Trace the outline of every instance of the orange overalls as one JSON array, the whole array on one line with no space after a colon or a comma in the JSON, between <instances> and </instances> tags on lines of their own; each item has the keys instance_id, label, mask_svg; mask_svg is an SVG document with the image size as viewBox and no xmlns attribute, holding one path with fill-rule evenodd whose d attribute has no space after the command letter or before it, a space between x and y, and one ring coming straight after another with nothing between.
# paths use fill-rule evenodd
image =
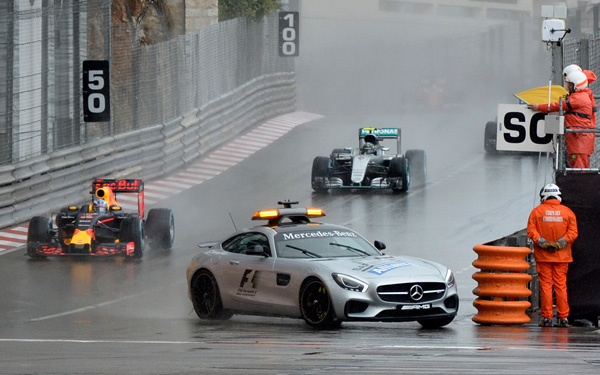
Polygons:
<instances>
[{"instance_id":1,"label":"orange overalls","mask_svg":"<svg viewBox=\"0 0 600 375\"><path fill-rule=\"evenodd\" d=\"M573 261L571 245L578 235L577 224L575 214L567 207L563 205L556 199L548 199L532 210L528 220L527 231L528 236L534 243L534 255L538 271L542 314L543 318L552 319L553 315L553 285L556 298L556 305L559 319L564 319L568 317L569 311L567 292L567 273L569 263ZM554 242L564 237L567 243L565 247L554 252L543 249L537 245L540 237L550 242Z\"/></svg>"},{"instance_id":2,"label":"orange overalls","mask_svg":"<svg viewBox=\"0 0 600 375\"><path fill-rule=\"evenodd\" d=\"M584 88L567 95L563 103L563 107L565 119L565 127L568 129L595 129L595 120L593 94L589 88ZM594 153L595 133L565 133L565 143L569 159L569 166L573 168L590 168L589 157ZM558 102L551 102L549 112L558 112L560 108ZM539 104L539 111L544 114L548 113L548 104Z\"/></svg>"}]
</instances>

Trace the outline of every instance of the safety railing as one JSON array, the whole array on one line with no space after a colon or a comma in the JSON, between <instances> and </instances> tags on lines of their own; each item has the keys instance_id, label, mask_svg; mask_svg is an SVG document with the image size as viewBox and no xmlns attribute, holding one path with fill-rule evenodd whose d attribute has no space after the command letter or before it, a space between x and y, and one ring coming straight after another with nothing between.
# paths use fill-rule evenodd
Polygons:
<instances>
[{"instance_id":1,"label":"safety railing","mask_svg":"<svg viewBox=\"0 0 600 375\"><path fill-rule=\"evenodd\" d=\"M590 168L575 168L568 166L568 159L566 134L594 134L598 138L596 134L600 133L600 129L570 129L566 128L564 131L565 135L564 135L560 135L558 139L559 147L559 153L556 155L557 159L557 172L566 174L571 173L600 173L600 148L595 146L594 147L594 152L590 156ZM575 139L570 142L577 142ZM593 144L597 143L595 140Z\"/></svg>"},{"instance_id":2,"label":"safety railing","mask_svg":"<svg viewBox=\"0 0 600 375\"><path fill-rule=\"evenodd\" d=\"M89 198L89 185L94 178L136 178L151 179L161 177L182 167L252 126L275 116L293 111L295 107L295 73L278 73L259 77L202 106L170 121L110 137L101 138L83 145L74 146L16 163L0 166L0 228L28 221L31 217L56 211L64 206L82 202Z\"/></svg>"}]
</instances>

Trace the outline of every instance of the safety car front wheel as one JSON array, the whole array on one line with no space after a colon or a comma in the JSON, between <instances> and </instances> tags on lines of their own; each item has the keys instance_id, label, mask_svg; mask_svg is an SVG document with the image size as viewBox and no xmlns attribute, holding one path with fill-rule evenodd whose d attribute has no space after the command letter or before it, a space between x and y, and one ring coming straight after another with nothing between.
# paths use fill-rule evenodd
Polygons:
<instances>
[{"instance_id":1,"label":"safety car front wheel","mask_svg":"<svg viewBox=\"0 0 600 375\"><path fill-rule=\"evenodd\" d=\"M225 320L230 318L233 315L223 309L219 288L215 278L210 271L203 269L195 274L190 283L191 297L194 310L200 319L214 319Z\"/></svg>"},{"instance_id":2,"label":"safety car front wheel","mask_svg":"<svg viewBox=\"0 0 600 375\"><path fill-rule=\"evenodd\" d=\"M323 282L315 278L312 278L305 281L300 290L300 307L302 316L307 324L313 327L322 329L337 328L342 323L336 318L329 293Z\"/></svg>"}]
</instances>

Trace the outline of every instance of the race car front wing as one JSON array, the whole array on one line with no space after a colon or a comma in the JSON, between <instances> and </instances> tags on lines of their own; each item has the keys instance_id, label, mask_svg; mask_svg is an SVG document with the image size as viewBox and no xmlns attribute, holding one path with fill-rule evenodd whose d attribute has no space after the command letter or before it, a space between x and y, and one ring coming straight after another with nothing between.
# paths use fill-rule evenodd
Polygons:
<instances>
[{"instance_id":1,"label":"race car front wing","mask_svg":"<svg viewBox=\"0 0 600 375\"><path fill-rule=\"evenodd\" d=\"M83 248L65 248L59 244L51 243L46 243L32 242L28 244L28 252L41 256L124 256L128 257L134 255L134 250L135 246L133 242L123 243L102 243L95 246L95 251L90 251Z\"/></svg>"}]
</instances>

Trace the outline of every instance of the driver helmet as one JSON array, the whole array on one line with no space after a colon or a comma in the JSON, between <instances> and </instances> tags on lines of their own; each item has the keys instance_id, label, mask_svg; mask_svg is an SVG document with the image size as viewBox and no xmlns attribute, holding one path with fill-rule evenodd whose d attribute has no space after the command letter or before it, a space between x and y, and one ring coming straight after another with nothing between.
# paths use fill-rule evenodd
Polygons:
<instances>
[{"instance_id":1,"label":"driver helmet","mask_svg":"<svg viewBox=\"0 0 600 375\"><path fill-rule=\"evenodd\" d=\"M363 154L374 154L375 152L375 147L373 143L367 142L363 145L362 150Z\"/></svg>"},{"instance_id":2,"label":"driver helmet","mask_svg":"<svg viewBox=\"0 0 600 375\"><path fill-rule=\"evenodd\" d=\"M100 213L106 213L108 207L106 201L103 199L95 199L93 203L93 212Z\"/></svg>"},{"instance_id":3,"label":"driver helmet","mask_svg":"<svg viewBox=\"0 0 600 375\"><path fill-rule=\"evenodd\" d=\"M574 90L577 91L588 87L588 81L587 77L582 71L574 70L573 70L566 75L565 80L566 82L570 82L574 84Z\"/></svg>"},{"instance_id":4,"label":"driver helmet","mask_svg":"<svg viewBox=\"0 0 600 375\"><path fill-rule=\"evenodd\" d=\"M560 188L557 185L553 184L546 184L540 191L540 198L541 202L545 202L546 200L551 198L556 199L560 202L562 201Z\"/></svg>"}]
</instances>

